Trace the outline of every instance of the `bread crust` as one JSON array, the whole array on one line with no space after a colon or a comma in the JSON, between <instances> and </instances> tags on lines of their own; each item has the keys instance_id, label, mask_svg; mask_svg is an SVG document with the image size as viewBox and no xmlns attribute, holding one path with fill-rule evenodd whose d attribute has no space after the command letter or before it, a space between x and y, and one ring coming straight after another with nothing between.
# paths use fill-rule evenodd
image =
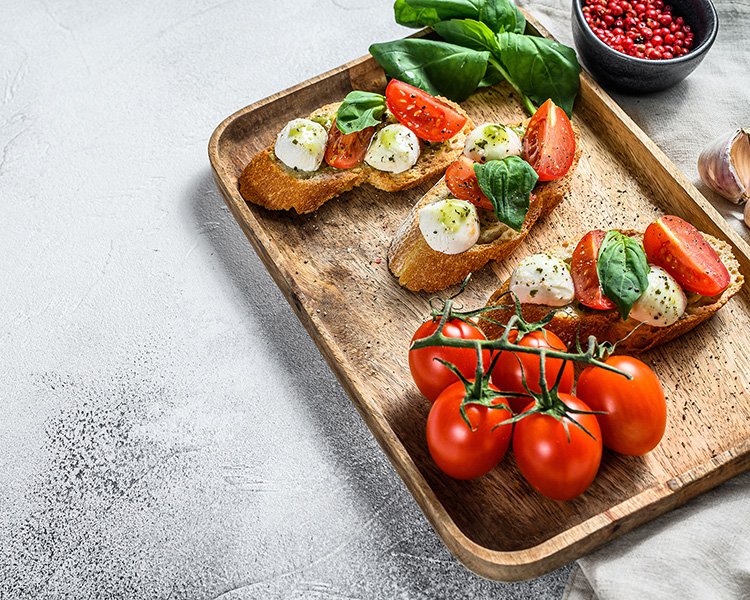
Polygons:
<instances>
[{"instance_id":1,"label":"bread crust","mask_svg":"<svg viewBox=\"0 0 750 600\"><path fill-rule=\"evenodd\" d=\"M466 137L475 126L458 104L444 98L439 99L467 117L466 125L452 139L433 150L423 148L417 163L405 172L395 174L376 170L364 162L350 169L337 169L323 164L319 170L309 174L296 172L285 165L275 157L272 145L257 154L244 169L239 178L239 190L245 200L272 210L295 210L300 214L312 212L329 200L364 183L368 183L381 190L391 192L405 190L416 186L438 175L446 169L463 150ZM333 103L321 107L307 117L335 114L340 103Z\"/></svg>"},{"instance_id":2,"label":"bread crust","mask_svg":"<svg viewBox=\"0 0 750 600\"><path fill-rule=\"evenodd\" d=\"M465 252L450 255L435 251L426 242L419 228L418 210L429 204L448 197L449 192L444 177L415 204L397 231L388 252L388 263L390 271L399 279L399 284L413 291L435 292L461 281L469 274L482 268L491 260L503 260L512 254L524 239L536 221L549 215L570 191L572 178L581 157L580 131L574 126L576 141L576 151L572 165L567 174L558 180L537 183L533 191L535 199L530 205L521 230L499 238L488 244L476 244ZM527 126L528 119L520 125Z\"/></svg>"},{"instance_id":3,"label":"bread crust","mask_svg":"<svg viewBox=\"0 0 750 600\"><path fill-rule=\"evenodd\" d=\"M637 354L673 340L694 328L716 312L741 289L744 279L729 244L703 232L705 238L718 254L729 272L731 278L729 286L720 294L711 298L689 295L687 309L677 322L668 327L657 327L639 322L632 318L623 321L616 309L602 311L585 307L575 302L575 311L558 311L546 328L558 335L567 346L574 344L578 335L584 347L589 336L593 336L600 342L618 343L617 351ZM544 305L522 304L523 318L529 322L539 321L555 308ZM512 304L508 278L489 298L487 306ZM552 248L547 252L568 262L579 240L570 240ZM505 329L481 319L480 326L489 339L496 339L503 334ZM514 312L507 308L485 313L488 317L505 324ZM632 230L621 230L624 234L642 241L643 233Z\"/></svg>"}]
</instances>

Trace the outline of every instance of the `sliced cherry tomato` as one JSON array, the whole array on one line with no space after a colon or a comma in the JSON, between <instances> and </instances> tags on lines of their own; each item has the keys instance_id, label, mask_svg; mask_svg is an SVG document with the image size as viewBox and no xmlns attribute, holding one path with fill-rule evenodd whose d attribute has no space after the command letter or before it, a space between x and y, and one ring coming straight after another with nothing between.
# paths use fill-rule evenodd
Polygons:
<instances>
[{"instance_id":1,"label":"sliced cherry tomato","mask_svg":"<svg viewBox=\"0 0 750 600\"><path fill-rule=\"evenodd\" d=\"M446 367L434 358L439 358L454 364L466 378L475 377L477 358L477 354L473 348L428 347L409 351L409 365L412 376L418 388L431 402L435 401L442 391L455 382L459 381L458 377ZM446 337L476 340L483 340L487 338L476 325L457 319L451 319L446 324L442 332ZM412 341L426 337L434 333L440 322L431 320L422 324L414 334ZM485 349L482 353L483 366L489 366L490 360L490 351Z\"/></svg>"},{"instance_id":2,"label":"sliced cherry tomato","mask_svg":"<svg viewBox=\"0 0 750 600\"><path fill-rule=\"evenodd\" d=\"M606 231L598 230L593 230L584 235L573 252L571 264L571 273L575 290L575 295L579 302L590 308L605 310L613 309L617 306L608 298L604 294L600 284L597 269L597 259L601 245L606 235Z\"/></svg>"},{"instance_id":3,"label":"sliced cherry tomato","mask_svg":"<svg viewBox=\"0 0 750 600\"><path fill-rule=\"evenodd\" d=\"M563 177L569 170L573 162L576 149L575 135L571 124L565 112L553 103L551 99L545 102L530 119L523 141L523 152L522 156L534 169L538 175L540 181L549 181Z\"/></svg>"},{"instance_id":4,"label":"sliced cherry tomato","mask_svg":"<svg viewBox=\"0 0 750 600\"><path fill-rule=\"evenodd\" d=\"M567 423L567 433L563 421L547 414L532 414L516 422L513 434L513 451L521 474L540 493L552 499L562 501L573 499L585 491L595 478L600 465L602 454L602 439L599 425L595 415L571 413L563 418ZM570 409L586 411L591 410L583 401L569 394L560 394L560 398ZM574 424L573 420L582 425L590 435ZM532 407L534 403L527 405L526 410Z\"/></svg>"},{"instance_id":5,"label":"sliced cherry tomato","mask_svg":"<svg viewBox=\"0 0 750 600\"><path fill-rule=\"evenodd\" d=\"M431 142L438 142L450 139L464 127L467 118L450 106L420 89L400 81L393 79L388 85L385 92L386 104L391 113L404 125L413 131L418 137Z\"/></svg>"},{"instance_id":6,"label":"sliced cherry tomato","mask_svg":"<svg viewBox=\"0 0 750 600\"><path fill-rule=\"evenodd\" d=\"M481 190L479 186L476 174L473 167L476 162L462 153L448 168L445 174L445 181L448 188L456 198L470 202L481 208L493 210L494 206L490 200Z\"/></svg>"},{"instance_id":7,"label":"sliced cherry tomato","mask_svg":"<svg viewBox=\"0 0 750 600\"><path fill-rule=\"evenodd\" d=\"M676 216L667 215L661 217L647 228L644 235L643 244L649 262L665 269L685 290L708 296L719 294L729 285L731 279L727 269L716 252L699 231L690 224Z\"/></svg>"},{"instance_id":8,"label":"sliced cherry tomato","mask_svg":"<svg viewBox=\"0 0 750 600\"><path fill-rule=\"evenodd\" d=\"M352 168L359 164L363 161L372 138L375 132L375 127L368 127L360 131L349 134L343 133L337 128L335 118L328 134L328 139L324 157L327 164L335 168L344 169Z\"/></svg>"},{"instance_id":9,"label":"sliced cherry tomato","mask_svg":"<svg viewBox=\"0 0 750 600\"><path fill-rule=\"evenodd\" d=\"M528 393L523 384L522 372L525 377L528 388L534 392L541 393L541 388L539 384L540 374L540 359L537 355L526 353L504 351L500 355L491 375L491 382L502 391L507 392ZM566 346L558 336L550 331L543 330L530 333L517 342L519 346L541 348L543 347L561 351L567 350ZM552 388L562 367L563 360L552 358L545 358L545 379L548 389ZM558 391L568 393L572 392L574 380L574 368L572 362L566 362ZM507 399L514 413L521 413L528 403L528 398L511 398ZM517 331L511 331L509 338L511 342L516 343Z\"/></svg>"},{"instance_id":10,"label":"sliced cherry tomato","mask_svg":"<svg viewBox=\"0 0 750 600\"><path fill-rule=\"evenodd\" d=\"M633 375L633 380L628 380L625 376L594 366L587 367L578 378L576 393L592 410L607 412L596 416L601 429L603 445L608 448L622 454L638 456L645 454L657 446L665 432L667 408L664 393L656 374L643 362L630 356L616 355L607 359L605 363Z\"/></svg>"},{"instance_id":11,"label":"sliced cherry tomato","mask_svg":"<svg viewBox=\"0 0 750 600\"><path fill-rule=\"evenodd\" d=\"M497 427L499 423L511 418L511 413L503 408L490 408L477 404L468 404L465 408L466 414L471 424L471 429L460 415L460 407L466 393L463 383L457 382L444 390L434 403L428 416L426 434L429 451L438 467L446 474L457 479L473 479L484 475L494 468L504 456L509 445L513 425L504 425ZM494 406L506 403L504 398L498 398L493 401Z\"/></svg>"}]
</instances>

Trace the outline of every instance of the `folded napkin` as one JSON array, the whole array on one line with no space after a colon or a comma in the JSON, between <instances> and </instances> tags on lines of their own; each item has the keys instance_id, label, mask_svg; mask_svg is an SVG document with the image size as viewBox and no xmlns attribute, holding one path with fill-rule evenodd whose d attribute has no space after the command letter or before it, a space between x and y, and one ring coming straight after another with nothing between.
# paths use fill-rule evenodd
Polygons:
<instances>
[{"instance_id":1,"label":"folded napkin","mask_svg":"<svg viewBox=\"0 0 750 600\"><path fill-rule=\"evenodd\" d=\"M609 544L579 561L572 570L564 596L565 600L700 599L734 600L750 598L750 474L744 474ZM639 96L611 93L612 97L709 200L746 241L750 242L750 231L742 220L742 207L733 205L712 192L702 182L697 171L697 158L703 148L714 139L739 127L750 126L750 45L747 41L747 32L750 28L750 4L723 0L714 2L719 15L719 34L714 45L697 69L682 82L665 91ZM571 0L518 0L518 4L532 14L561 42L572 46L571 19Z\"/></svg>"}]
</instances>

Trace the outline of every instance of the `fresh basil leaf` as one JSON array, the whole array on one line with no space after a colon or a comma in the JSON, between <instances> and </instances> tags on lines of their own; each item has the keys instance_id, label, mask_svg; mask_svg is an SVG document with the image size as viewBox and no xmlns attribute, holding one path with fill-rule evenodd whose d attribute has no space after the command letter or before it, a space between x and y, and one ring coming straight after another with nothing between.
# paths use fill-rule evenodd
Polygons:
<instances>
[{"instance_id":1,"label":"fresh basil leaf","mask_svg":"<svg viewBox=\"0 0 750 600\"><path fill-rule=\"evenodd\" d=\"M520 9L517 5L513 4L513 6L516 16L516 24L514 29L514 33L521 34L525 34L526 24L526 19L524 15Z\"/></svg>"},{"instance_id":2,"label":"fresh basil leaf","mask_svg":"<svg viewBox=\"0 0 750 600\"><path fill-rule=\"evenodd\" d=\"M412 28L420 28L432 25L444 19L439 14L437 10L429 8L416 8L411 6L404 0L396 0L394 6L395 20L400 25Z\"/></svg>"},{"instance_id":3,"label":"fresh basil leaf","mask_svg":"<svg viewBox=\"0 0 750 600\"><path fill-rule=\"evenodd\" d=\"M408 38L391 42L371 45L369 51L383 68L388 76L413 85L433 95L442 95L456 102L462 102L474 91L486 72L489 52L480 52L460 46L438 41Z\"/></svg>"},{"instance_id":4,"label":"fresh basil leaf","mask_svg":"<svg viewBox=\"0 0 750 600\"><path fill-rule=\"evenodd\" d=\"M500 49L500 59L510 77L520 90L539 106L549 98L570 116L572 112L573 104L579 88L579 75L581 70L573 49L545 38L507 33L499 33L498 38Z\"/></svg>"},{"instance_id":5,"label":"fresh basil leaf","mask_svg":"<svg viewBox=\"0 0 750 600\"><path fill-rule=\"evenodd\" d=\"M600 248L597 260L597 272L603 292L617 307L623 319L627 319L634 304L647 288L648 284L648 274L650 270L644 250L641 243L614 230L608 231Z\"/></svg>"},{"instance_id":6,"label":"fresh basil leaf","mask_svg":"<svg viewBox=\"0 0 750 600\"><path fill-rule=\"evenodd\" d=\"M479 163L474 164L474 169L481 190L491 201L494 206L496 215L499 221L506 224L516 231L520 231L522 227L530 205L530 194L538 179L538 175L528 163L516 156L509 156L501 160L493 160L483 164Z\"/></svg>"},{"instance_id":7,"label":"fresh basil leaf","mask_svg":"<svg viewBox=\"0 0 750 600\"><path fill-rule=\"evenodd\" d=\"M351 91L344 99L337 110L336 119L336 124L341 133L348 134L357 132L369 127L378 125L387 108L384 96L370 92L358 91Z\"/></svg>"},{"instance_id":8,"label":"fresh basil leaf","mask_svg":"<svg viewBox=\"0 0 750 600\"><path fill-rule=\"evenodd\" d=\"M433 29L444 39L448 42L480 51L486 50L492 53L499 52L499 47L496 35L485 23L471 19L453 19L433 24Z\"/></svg>"},{"instance_id":9,"label":"fresh basil leaf","mask_svg":"<svg viewBox=\"0 0 750 600\"><path fill-rule=\"evenodd\" d=\"M497 33L503 31L515 31L517 24L517 11L514 4L511 0L405 0L408 5L414 8L431 9L436 10L443 20L457 18L466 18L480 21L488 25L493 32Z\"/></svg>"},{"instance_id":10,"label":"fresh basil leaf","mask_svg":"<svg viewBox=\"0 0 750 600\"><path fill-rule=\"evenodd\" d=\"M487 65L487 69L483 78L479 83L477 87L488 87L496 84L505 79L501 71L491 62Z\"/></svg>"}]
</instances>

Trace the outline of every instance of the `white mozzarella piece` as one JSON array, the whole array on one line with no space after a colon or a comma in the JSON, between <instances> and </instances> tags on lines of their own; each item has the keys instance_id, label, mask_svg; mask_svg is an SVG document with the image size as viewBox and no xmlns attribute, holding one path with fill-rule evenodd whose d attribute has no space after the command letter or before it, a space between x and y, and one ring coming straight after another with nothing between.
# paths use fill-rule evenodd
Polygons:
<instances>
[{"instance_id":1,"label":"white mozzarella piece","mask_svg":"<svg viewBox=\"0 0 750 600\"><path fill-rule=\"evenodd\" d=\"M548 254L535 254L527 257L518 265L511 275L509 289L517 295L521 303L539 304L553 306L564 306L572 302L574 298L574 284L568 266L563 260Z\"/></svg>"},{"instance_id":2,"label":"white mozzarella piece","mask_svg":"<svg viewBox=\"0 0 750 600\"><path fill-rule=\"evenodd\" d=\"M400 124L392 124L382 128L374 135L365 157L365 163L378 170L394 173L400 173L409 169L416 163L420 155L419 139L411 130Z\"/></svg>"},{"instance_id":3,"label":"white mozzarella piece","mask_svg":"<svg viewBox=\"0 0 750 600\"><path fill-rule=\"evenodd\" d=\"M324 127L320 124L307 119L293 119L278 133L274 149L274 153L284 164L293 169L304 171L314 171L319 168L324 157L328 135Z\"/></svg>"},{"instance_id":4,"label":"white mozzarella piece","mask_svg":"<svg viewBox=\"0 0 750 600\"><path fill-rule=\"evenodd\" d=\"M480 226L475 206L468 202L456 199L448 199L433 203L419 210L418 215L420 230L427 243L433 250L446 254L457 254L465 251L472 247L479 238Z\"/></svg>"},{"instance_id":5,"label":"white mozzarella piece","mask_svg":"<svg viewBox=\"0 0 750 600\"><path fill-rule=\"evenodd\" d=\"M511 129L501 124L487 123L476 127L465 140L464 154L475 161L483 163L490 160L501 160L506 157L512 155L520 156L522 152L522 143L520 137Z\"/></svg>"},{"instance_id":6,"label":"white mozzarella piece","mask_svg":"<svg viewBox=\"0 0 750 600\"><path fill-rule=\"evenodd\" d=\"M645 291L633 306L629 316L637 320L653 326L664 327L674 324L686 310L687 300L685 293L675 279L661 267L650 265L650 271L648 275L648 286Z\"/></svg>"}]
</instances>

